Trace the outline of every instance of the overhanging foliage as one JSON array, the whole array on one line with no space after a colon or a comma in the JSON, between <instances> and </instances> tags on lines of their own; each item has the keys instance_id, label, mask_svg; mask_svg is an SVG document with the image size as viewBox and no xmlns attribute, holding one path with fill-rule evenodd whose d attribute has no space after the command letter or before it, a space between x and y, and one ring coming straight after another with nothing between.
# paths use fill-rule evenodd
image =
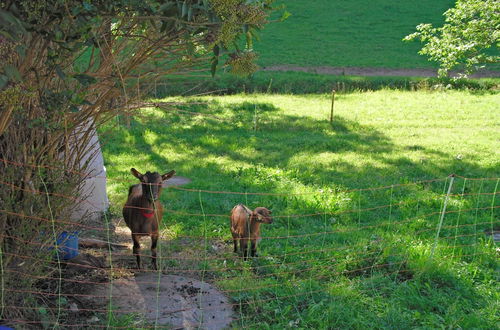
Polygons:
<instances>
[{"instance_id":1,"label":"overhanging foliage","mask_svg":"<svg viewBox=\"0 0 500 330\"><path fill-rule=\"evenodd\" d=\"M438 74L445 77L450 70L457 67L465 70L466 75L488 63L498 63L500 59L498 52L498 47L500 39L500 2L496 0L458 0L455 7L450 9L444 13L446 23L441 28L436 28L429 24L421 24L417 26L417 32L411 34L403 39L407 41L418 39L425 43L419 54L429 56L430 60L439 62L440 66Z\"/></svg>"}]
</instances>

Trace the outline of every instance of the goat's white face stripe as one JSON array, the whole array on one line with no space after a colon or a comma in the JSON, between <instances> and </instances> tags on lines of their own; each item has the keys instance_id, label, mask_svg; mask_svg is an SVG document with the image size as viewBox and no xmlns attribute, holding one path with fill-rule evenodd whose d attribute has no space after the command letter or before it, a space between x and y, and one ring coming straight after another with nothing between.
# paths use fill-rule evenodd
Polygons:
<instances>
[{"instance_id":1,"label":"goat's white face stripe","mask_svg":"<svg viewBox=\"0 0 500 330\"><path fill-rule=\"evenodd\" d=\"M258 216L257 214L258 220L262 220L263 216L262 218L262 215L258 214Z\"/></svg>"}]
</instances>

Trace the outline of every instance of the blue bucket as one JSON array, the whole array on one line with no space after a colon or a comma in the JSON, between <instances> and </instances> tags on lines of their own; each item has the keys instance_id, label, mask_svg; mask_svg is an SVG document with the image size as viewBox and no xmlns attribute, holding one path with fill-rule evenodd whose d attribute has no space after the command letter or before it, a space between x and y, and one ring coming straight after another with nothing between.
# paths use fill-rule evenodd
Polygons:
<instances>
[{"instance_id":1,"label":"blue bucket","mask_svg":"<svg viewBox=\"0 0 500 330\"><path fill-rule=\"evenodd\" d=\"M78 231L73 232L69 232L63 231L58 237L56 241L59 249L59 257L63 259L63 260L67 260L71 259L75 257L79 254L78 249Z\"/></svg>"}]
</instances>

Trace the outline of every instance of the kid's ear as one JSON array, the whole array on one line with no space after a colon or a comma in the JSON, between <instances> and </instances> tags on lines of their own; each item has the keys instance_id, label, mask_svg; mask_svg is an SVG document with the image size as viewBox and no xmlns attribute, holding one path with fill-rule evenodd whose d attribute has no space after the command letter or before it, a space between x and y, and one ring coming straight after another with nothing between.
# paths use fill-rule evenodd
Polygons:
<instances>
[{"instance_id":1,"label":"kid's ear","mask_svg":"<svg viewBox=\"0 0 500 330\"><path fill-rule=\"evenodd\" d=\"M162 180L164 181L169 179L173 176L174 176L176 172L174 171L176 170L173 170L169 172L162 175Z\"/></svg>"},{"instance_id":2,"label":"kid's ear","mask_svg":"<svg viewBox=\"0 0 500 330\"><path fill-rule=\"evenodd\" d=\"M142 180L143 175L134 168L131 168L131 172L134 176L140 180Z\"/></svg>"}]
</instances>

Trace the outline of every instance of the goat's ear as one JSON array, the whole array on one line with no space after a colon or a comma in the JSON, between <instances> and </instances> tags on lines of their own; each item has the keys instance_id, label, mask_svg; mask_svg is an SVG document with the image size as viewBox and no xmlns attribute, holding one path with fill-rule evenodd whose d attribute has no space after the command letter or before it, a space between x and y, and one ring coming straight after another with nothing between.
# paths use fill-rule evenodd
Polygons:
<instances>
[{"instance_id":1,"label":"goat's ear","mask_svg":"<svg viewBox=\"0 0 500 330\"><path fill-rule=\"evenodd\" d=\"M264 207L263 209L265 210L270 214L273 212L269 209Z\"/></svg>"},{"instance_id":2,"label":"goat's ear","mask_svg":"<svg viewBox=\"0 0 500 330\"><path fill-rule=\"evenodd\" d=\"M173 176L174 176L176 172L174 171L176 170L173 170L169 172L162 175L162 180L164 181L169 179Z\"/></svg>"},{"instance_id":3,"label":"goat's ear","mask_svg":"<svg viewBox=\"0 0 500 330\"><path fill-rule=\"evenodd\" d=\"M142 180L143 175L134 168L131 168L131 172L134 176L140 180Z\"/></svg>"},{"instance_id":4,"label":"goat's ear","mask_svg":"<svg viewBox=\"0 0 500 330\"><path fill-rule=\"evenodd\" d=\"M268 210L265 208L260 208L259 210L255 212L257 215L261 216L265 216L266 214L265 210Z\"/></svg>"}]
</instances>

